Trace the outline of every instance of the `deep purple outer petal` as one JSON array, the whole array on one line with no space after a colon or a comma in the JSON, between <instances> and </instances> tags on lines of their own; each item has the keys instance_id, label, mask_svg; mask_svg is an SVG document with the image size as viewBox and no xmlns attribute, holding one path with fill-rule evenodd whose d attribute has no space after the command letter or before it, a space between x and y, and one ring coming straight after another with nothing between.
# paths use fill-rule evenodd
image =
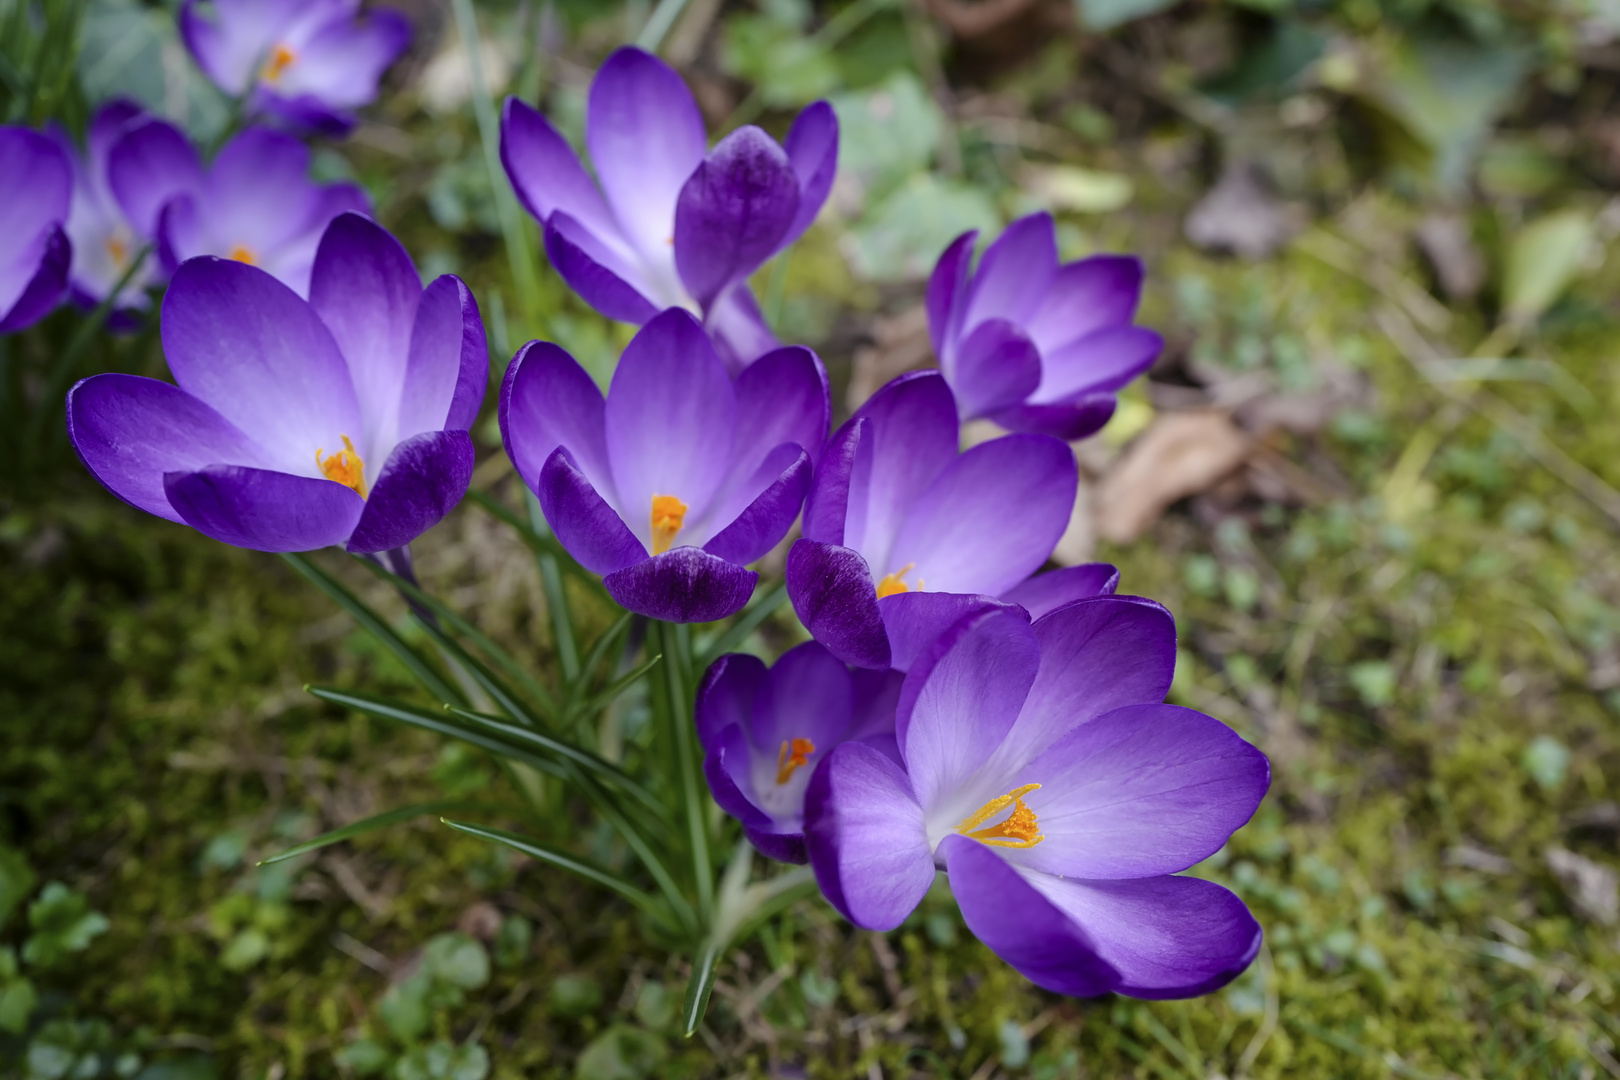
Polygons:
<instances>
[{"instance_id":1,"label":"deep purple outer petal","mask_svg":"<svg viewBox=\"0 0 1620 1080\"><path fill-rule=\"evenodd\" d=\"M795 219L799 202L799 182L787 155L777 143L756 126L742 126L717 144L682 187L677 204L673 237L676 264L685 287L704 309L709 308L720 294L752 273L778 250Z\"/></svg>"},{"instance_id":2,"label":"deep purple outer petal","mask_svg":"<svg viewBox=\"0 0 1620 1080\"><path fill-rule=\"evenodd\" d=\"M1100 431L1112 417L1117 407L1117 397L1111 390L1083 396L1064 404L1034 405L1025 403L997 411L987 418L1009 431L1049 435L1067 442L1077 441Z\"/></svg>"},{"instance_id":3,"label":"deep purple outer petal","mask_svg":"<svg viewBox=\"0 0 1620 1080\"><path fill-rule=\"evenodd\" d=\"M1022 606L1029 614L1031 620L1037 619L1074 600L1115 594L1119 579L1119 572L1112 564L1092 563L1058 569L1036 575L1002 594L1000 600Z\"/></svg>"},{"instance_id":4,"label":"deep purple outer petal","mask_svg":"<svg viewBox=\"0 0 1620 1080\"><path fill-rule=\"evenodd\" d=\"M256 468L218 465L191 472L170 472L163 477L168 500L185 523L212 538L237 547L270 552L302 552L345 543L363 512L364 501L354 490L333 481Z\"/></svg>"},{"instance_id":5,"label":"deep purple outer petal","mask_svg":"<svg viewBox=\"0 0 1620 1080\"><path fill-rule=\"evenodd\" d=\"M1128 324L1132 321L1140 296L1144 274L1143 262L1135 256L1098 255L1064 265L1057 271L1039 306L1026 322L1026 330L1044 352L1049 352L1105 327Z\"/></svg>"},{"instance_id":6,"label":"deep purple outer petal","mask_svg":"<svg viewBox=\"0 0 1620 1080\"><path fill-rule=\"evenodd\" d=\"M1058 258L1053 220L1049 213L1039 212L1014 221L985 250L967 293L959 332L970 333L978 323L998 317L1021 325L1032 315L1046 294L1058 270Z\"/></svg>"},{"instance_id":7,"label":"deep purple outer petal","mask_svg":"<svg viewBox=\"0 0 1620 1080\"><path fill-rule=\"evenodd\" d=\"M781 541L797 518L810 482L812 470L808 454L796 446L786 445L783 449L792 455L790 462L741 513L703 546L705 551L734 563L745 564L762 557Z\"/></svg>"},{"instance_id":8,"label":"deep purple outer petal","mask_svg":"<svg viewBox=\"0 0 1620 1080\"><path fill-rule=\"evenodd\" d=\"M983 943L1037 986L1058 993L1087 998L1108 992L1118 985L1120 974L1099 955L1084 930L1031 887L993 850L965 836L947 835L937 849L945 861L951 889L968 928Z\"/></svg>"},{"instance_id":9,"label":"deep purple outer petal","mask_svg":"<svg viewBox=\"0 0 1620 1080\"><path fill-rule=\"evenodd\" d=\"M1119 325L1104 328L1054 350L1043 352L1041 382L1028 403L1036 405L1061 404L1101 392L1117 391L1149 369L1163 348L1163 337L1151 329L1130 325Z\"/></svg>"},{"instance_id":10,"label":"deep purple outer petal","mask_svg":"<svg viewBox=\"0 0 1620 1080\"><path fill-rule=\"evenodd\" d=\"M828 441L814 473L804 512L803 535L806 539L828 544L843 545L851 481L860 448L869 422L857 417L846 423Z\"/></svg>"},{"instance_id":11,"label":"deep purple outer petal","mask_svg":"<svg viewBox=\"0 0 1620 1080\"><path fill-rule=\"evenodd\" d=\"M958 332L964 292L967 286L973 251L978 234L977 230L970 230L957 237L943 252L929 278L925 300L931 344L942 369L949 370L954 360L955 338Z\"/></svg>"},{"instance_id":12,"label":"deep purple outer petal","mask_svg":"<svg viewBox=\"0 0 1620 1080\"><path fill-rule=\"evenodd\" d=\"M784 247L797 240L815 220L830 193L836 175L840 133L836 112L827 101L816 101L805 107L795 119L783 143L783 148L791 162L799 184L800 196L795 219L780 243Z\"/></svg>"},{"instance_id":13,"label":"deep purple outer petal","mask_svg":"<svg viewBox=\"0 0 1620 1080\"><path fill-rule=\"evenodd\" d=\"M907 592L890 595L879 600L878 604L891 648L891 667L900 672L909 671L923 651L948 630L968 615L997 608L1018 611L1027 621L1030 617L1012 604L984 595L928 592Z\"/></svg>"},{"instance_id":14,"label":"deep purple outer petal","mask_svg":"<svg viewBox=\"0 0 1620 1080\"><path fill-rule=\"evenodd\" d=\"M523 346L509 364L502 383L498 405L498 419L506 451L524 482L538 493L541 469L559 446L567 447L576 466L611 505L615 500L605 441L603 395L592 379L565 350L548 342L532 341Z\"/></svg>"},{"instance_id":15,"label":"deep purple outer petal","mask_svg":"<svg viewBox=\"0 0 1620 1080\"><path fill-rule=\"evenodd\" d=\"M990 319L980 323L956 345L948 377L957 400L959 414L965 419L995 415L1000 410L1023 402L1040 384L1042 376L1042 357L1034 344L1020 328L1003 319Z\"/></svg>"},{"instance_id":16,"label":"deep purple outer petal","mask_svg":"<svg viewBox=\"0 0 1620 1080\"><path fill-rule=\"evenodd\" d=\"M43 255L36 270L21 293L9 309L0 314L0 334L9 333L26 328L41 319L57 306L67 287L72 258L72 247L62 227L58 225L52 228L45 241Z\"/></svg>"},{"instance_id":17,"label":"deep purple outer petal","mask_svg":"<svg viewBox=\"0 0 1620 1080\"><path fill-rule=\"evenodd\" d=\"M486 335L478 304L470 289L456 276L446 274L436 279L423 290L411 332L399 413L399 430L402 435L437 429L469 430L476 421L488 387L489 357Z\"/></svg>"},{"instance_id":18,"label":"deep purple outer petal","mask_svg":"<svg viewBox=\"0 0 1620 1080\"><path fill-rule=\"evenodd\" d=\"M809 861L806 843L802 832L775 832L744 824L744 834L753 846L766 857L786 864L803 865Z\"/></svg>"},{"instance_id":19,"label":"deep purple outer petal","mask_svg":"<svg viewBox=\"0 0 1620 1080\"><path fill-rule=\"evenodd\" d=\"M889 668L892 654L876 596L876 587L867 563L859 553L844 547L801 538L790 549L786 563L786 583L796 614L812 635L840 660L861 667L883 669Z\"/></svg>"},{"instance_id":20,"label":"deep purple outer petal","mask_svg":"<svg viewBox=\"0 0 1620 1080\"><path fill-rule=\"evenodd\" d=\"M667 622L702 623L727 618L747 605L758 579L758 574L695 548L681 546L604 576L603 583L614 600L630 611Z\"/></svg>"},{"instance_id":21,"label":"deep purple outer petal","mask_svg":"<svg viewBox=\"0 0 1620 1080\"><path fill-rule=\"evenodd\" d=\"M531 215L544 224L554 212L562 211L606 242L609 237L618 238L619 229L596 184L587 173L572 147L543 114L514 96L506 98L501 117L501 158L506 172L520 201Z\"/></svg>"},{"instance_id":22,"label":"deep purple outer petal","mask_svg":"<svg viewBox=\"0 0 1620 1080\"><path fill-rule=\"evenodd\" d=\"M411 435L394 447L369 493L366 506L346 546L351 553L373 553L404 546L440 521L460 502L468 487L476 462L476 450L467 430L444 430Z\"/></svg>"},{"instance_id":23,"label":"deep purple outer petal","mask_svg":"<svg viewBox=\"0 0 1620 1080\"><path fill-rule=\"evenodd\" d=\"M249 92L246 113L261 118L273 118L278 126L302 135L316 135L336 139L346 137L355 125L358 119L352 109L331 106L314 94L286 95L259 84Z\"/></svg>"},{"instance_id":24,"label":"deep purple outer petal","mask_svg":"<svg viewBox=\"0 0 1620 1080\"><path fill-rule=\"evenodd\" d=\"M587 250L588 234L585 226L559 210L546 220L544 232L544 244L549 261L560 276L584 301L605 317L619 321L642 324L658 312L657 306L637 289Z\"/></svg>"},{"instance_id":25,"label":"deep purple outer petal","mask_svg":"<svg viewBox=\"0 0 1620 1080\"><path fill-rule=\"evenodd\" d=\"M899 569L907 560L894 561L896 537L928 488L959 458L959 428L956 402L942 373L927 370L904 373L878 390L846 424L850 427L866 421L848 483L848 502L842 543L863 553L878 578Z\"/></svg>"},{"instance_id":26,"label":"deep purple outer petal","mask_svg":"<svg viewBox=\"0 0 1620 1080\"><path fill-rule=\"evenodd\" d=\"M582 472L567 447L557 446L543 465L534 488L546 520L564 547L585 568L599 574L611 574L644 561L648 553L628 527Z\"/></svg>"},{"instance_id":27,"label":"deep purple outer petal","mask_svg":"<svg viewBox=\"0 0 1620 1080\"><path fill-rule=\"evenodd\" d=\"M817 768L806 789L804 833L808 855L820 889L829 902L856 925L872 930L889 930L898 926L918 905L936 878L922 812L903 769L880 751L861 742L841 743Z\"/></svg>"},{"instance_id":28,"label":"deep purple outer petal","mask_svg":"<svg viewBox=\"0 0 1620 1080\"><path fill-rule=\"evenodd\" d=\"M753 714L754 701L767 679L767 668L761 659L748 654L725 654L712 663L701 680L695 697L694 720L700 742L706 750L712 749L721 731L732 725L746 726Z\"/></svg>"}]
</instances>

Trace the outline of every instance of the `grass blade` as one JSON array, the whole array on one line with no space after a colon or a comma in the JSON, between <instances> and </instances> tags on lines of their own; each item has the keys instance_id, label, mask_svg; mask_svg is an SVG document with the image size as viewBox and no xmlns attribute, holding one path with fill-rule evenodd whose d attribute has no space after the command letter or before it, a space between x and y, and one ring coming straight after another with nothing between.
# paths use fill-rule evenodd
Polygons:
<instances>
[{"instance_id":1,"label":"grass blade","mask_svg":"<svg viewBox=\"0 0 1620 1080\"><path fill-rule=\"evenodd\" d=\"M787 597L786 582L779 582L743 611L740 617L716 638L703 648L693 669L703 672L720 656L738 646L755 629L775 612Z\"/></svg>"},{"instance_id":2,"label":"grass blade","mask_svg":"<svg viewBox=\"0 0 1620 1080\"><path fill-rule=\"evenodd\" d=\"M682 1013L682 1025L683 1035L688 1038L693 1036L705 1015L713 988L716 968L721 948L712 942L706 944L694 961L692 975L687 985Z\"/></svg>"},{"instance_id":3,"label":"grass blade","mask_svg":"<svg viewBox=\"0 0 1620 1080\"><path fill-rule=\"evenodd\" d=\"M662 655L656 655L614 681L587 702L579 712L584 715L590 715L600 712L628 688L643 677L663 659Z\"/></svg>"},{"instance_id":4,"label":"grass blade","mask_svg":"<svg viewBox=\"0 0 1620 1080\"><path fill-rule=\"evenodd\" d=\"M256 865L266 867L345 840L429 814L440 815L446 811L471 806L464 800L440 800L398 808L369 817L320 835L260 861Z\"/></svg>"},{"instance_id":5,"label":"grass blade","mask_svg":"<svg viewBox=\"0 0 1620 1080\"><path fill-rule=\"evenodd\" d=\"M667 921L667 914L656 897L608 872L563 852L519 835L490 827L440 818L444 824L455 830L503 845L592 881L615 892L661 920Z\"/></svg>"}]
</instances>

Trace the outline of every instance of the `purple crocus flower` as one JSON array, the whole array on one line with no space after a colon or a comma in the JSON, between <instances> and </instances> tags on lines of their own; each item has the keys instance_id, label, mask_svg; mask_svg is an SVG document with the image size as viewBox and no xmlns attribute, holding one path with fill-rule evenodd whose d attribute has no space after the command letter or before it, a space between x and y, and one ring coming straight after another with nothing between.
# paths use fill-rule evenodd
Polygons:
<instances>
[{"instance_id":1,"label":"purple crocus flower","mask_svg":"<svg viewBox=\"0 0 1620 1080\"><path fill-rule=\"evenodd\" d=\"M540 113L514 97L506 100L502 123L502 159L515 190L529 212L543 224L546 250L553 267L586 302L607 317L639 325L670 306L701 314L725 362L733 372L777 346L745 281L751 273L808 229L829 193L836 169L839 126L830 104L818 101L800 112L782 145L753 125L737 129L708 151L704 122L690 91L676 72L652 54L628 46L612 53L593 79L587 106L586 140L600 187L585 171L570 145Z\"/></svg>"},{"instance_id":2,"label":"purple crocus flower","mask_svg":"<svg viewBox=\"0 0 1620 1080\"><path fill-rule=\"evenodd\" d=\"M256 266L210 257L187 260L175 274L162 305L161 332L168 365L178 385L119 373L83 379L67 396L68 431L78 454L98 481L128 503L232 545L265 551L304 551L337 544L359 554L399 549L441 519L464 495L475 462L469 428L476 418L486 383L487 351L477 304L461 280L446 274L425 288L399 241L367 218L347 213L334 221L319 243L308 302Z\"/></svg>"},{"instance_id":3,"label":"purple crocus flower","mask_svg":"<svg viewBox=\"0 0 1620 1080\"><path fill-rule=\"evenodd\" d=\"M1044 989L1080 997L1112 992L1153 999L1185 997L1216 990L1244 970L1260 949L1261 929L1235 894L1206 880L1175 875L1214 853L1256 810L1270 782L1266 757L1213 717L1160 702L1172 681L1176 636L1170 614L1149 600L1104 597L1074 602L1030 624L1012 612L984 610L957 623L930 646L904 679L895 721L901 764L872 747L849 741L832 750L812 776L806 793L804 834L811 864L827 899L858 926L890 930L907 918L943 868L968 928L998 955Z\"/></svg>"},{"instance_id":4,"label":"purple crocus flower","mask_svg":"<svg viewBox=\"0 0 1620 1080\"><path fill-rule=\"evenodd\" d=\"M717 804L741 822L751 843L766 856L793 864L807 862L802 834L804 794L812 772L834 747L848 740L865 740L894 756L894 711L900 684L899 672L849 669L813 640L789 650L769 669L756 657L744 654L724 655L709 668L697 693L695 715L698 734L706 753L704 771Z\"/></svg>"},{"instance_id":5,"label":"purple crocus flower","mask_svg":"<svg viewBox=\"0 0 1620 1080\"><path fill-rule=\"evenodd\" d=\"M926 304L933 350L956 396L963 420L983 416L1010 430L1047 433L1071 441L1094 433L1109 420L1117 403L1115 392L1148 369L1163 346L1159 334L1132 324L1144 274L1140 260L1130 256L1097 256L1059 265L1052 217L1040 212L1015 221L985 252L976 273L970 273L976 231L961 235L942 255L929 281Z\"/></svg>"},{"instance_id":6,"label":"purple crocus flower","mask_svg":"<svg viewBox=\"0 0 1620 1080\"><path fill-rule=\"evenodd\" d=\"M209 254L260 267L304 297L310 296L310 275L318 244L331 221L346 210L369 214L372 206L364 190L351 183L318 184L307 176L311 157L307 146L289 135L263 128L249 128L238 134L220 150L194 193L181 194L163 209L159 226L160 250L164 264L171 270L190 258Z\"/></svg>"},{"instance_id":7,"label":"purple crocus flower","mask_svg":"<svg viewBox=\"0 0 1620 1080\"><path fill-rule=\"evenodd\" d=\"M88 128L82 158L64 130L55 132L60 145L74 157L74 193L66 227L74 253L70 280L73 297L81 306L92 307L107 298L129 270L143 245L155 241L160 213L168 202L183 194L193 194L201 187L202 169L196 150L184 133L172 124L149 116L137 103L116 99L97 110ZM147 288L167 278L155 252L144 259L115 303L115 312L126 313L148 307Z\"/></svg>"},{"instance_id":8,"label":"purple crocus flower","mask_svg":"<svg viewBox=\"0 0 1620 1080\"><path fill-rule=\"evenodd\" d=\"M0 325L0 334L16 331L33 324L53 309L65 289L71 258L71 244L64 229L72 194L72 163L51 138L30 129L0 125L0 245Z\"/></svg>"},{"instance_id":9,"label":"purple crocus flower","mask_svg":"<svg viewBox=\"0 0 1620 1080\"><path fill-rule=\"evenodd\" d=\"M409 47L412 32L409 20L397 10L378 6L361 15L359 0L186 0L178 16L181 34L194 59L211 80L233 97L245 98L248 113L270 115L297 129L341 136L355 124L354 110L376 99L381 74Z\"/></svg>"},{"instance_id":10,"label":"purple crocus flower","mask_svg":"<svg viewBox=\"0 0 1620 1080\"><path fill-rule=\"evenodd\" d=\"M839 659L868 668L906 667L915 650L969 610L1022 584L1047 560L1066 527L1077 491L1077 467L1071 448L1053 437L1036 434L1007 435L959 453L957 406L941 374L925 370L901 376L878 391L832 438L818 465L805 510L803 536L790 550L786 571L789 594L801 621ZM1066 573L1036 587L1030 603L1047 607L1112 585L1106 574Z\"/></svg>"},{"instance_id":11,"label":"purple crocus flower","mask_svg":"<svg viewBox=\"0 0 1620 1080\"><path fill-rule=\"evenodd\" d=\"M612 598L630 611L672 622L703 622L724 618L745 606L758 575L744 568L780 542L798 514L811 477L812 457L825 438L830 408L826 375L818 358L805 347L775 349L732 380L698 321L685 311L672 309L653 318L638 332L619 361L606 400L583 369L561 347L532 341L512 360L502 389L499 414L507 452L563 545L586 569L601 574Z\"/></svg>"}]
</instances>

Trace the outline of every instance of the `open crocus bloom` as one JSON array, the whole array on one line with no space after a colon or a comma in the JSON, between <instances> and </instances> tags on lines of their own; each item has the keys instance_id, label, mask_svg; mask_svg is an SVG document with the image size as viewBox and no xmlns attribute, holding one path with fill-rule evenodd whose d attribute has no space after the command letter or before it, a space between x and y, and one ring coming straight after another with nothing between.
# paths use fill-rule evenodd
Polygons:
<instances>
[{"instance_id":1,"label":"open crocus bloom","mask_svg":"<svg viewBox=\"0 0 1620 1080\"><path fill-rule=\"evenodd\" d=\"M305 144L286 134L262 128L248 128L222 147L194 192L182 194L164 207L159 224L160 254L170 271L189 258L208 254L256 266L280 280L303 298L310 296L310 277L317 247L329 223L345 210L370 214L370 200L363 190L351 183L319 184L307 177L311 156Z\"/></svg>"},{"instance_id":2,"label":"open crocus bloom","mask_svg":"<svg viewBox=\"0 0 1620 1080\"><path fill-rule=\"evenodd\" d=\"M66 229L74 247L70 280L74 299L83 306L92 307L107 298L129 270L143 246L155 240L160 213L169 200L199 190L203 172L195 149L184 133L170 123L150 117L135 102L117 100L100 107L88 127L82 159L65 132L57 131L58 142L75 158L74 192ZM167 278L155 251L144 258L119 296L114 309L125 313L148 307L146 288Z\"/></svg>"},{"instance_id":3,"label":"open crocus bloom","mask_svg":"<svg viewBox=\"0 0 1620 1080\"><path fill-rule=\"evenodd\" d=\"M0 125L0 239L0 334L23 329L44 316L54 307L65 289L71 258L71 244L63 227L69 213L73 181L71 160L49 137L25 128Z\"/></svg>"},{"instance_id":4,"label":"open crocus bloom","mask_svg":"<svg viewBox=\"0 0 1620 1080\"><path fill-rule=\"evenodd\" d=\"M1023 433L992 440L959 454L958 410L941 374L926 370L901 376L878 391L833 437L819 463L805 511L803 536L790 550L786 574L790 597L803 624L839 659L867 668L907 667L910 652L971 609L1020 585L1047 560L1068 523L1079 480L1071 448L1050 436ZM1068 574L1047 583L1055 594L1070 586L1080 591L1071 596L1042 595L1046 607L1080 595L1094 595L1107 577Z\"/></svg>"},{"instance_id":5,"label":"open crocus bloom","mask_svg":"<svg viewBox=\"0 0 1620 1080\"><path fill-rule=\"evenodd\" d=\"M1148 369L1163 347L1159 334L1132 324L1144 277L1140 260L1129 256L1098 256L1059 266L1052 217L1040 212L1015 221L985 252L976 273L970 273L976 231L959 237L940 258L927 287L927 309L931 339L938 362L955 393L963 419L985 417L1010 430L1043 432L1071 441L1092 434L1109 420L1117 403L1114 393Z\"/></svg>"},{"instance_id":6,"label":"open crocus bloom","mask_svg":"<svg viewBox=\"0 0 1620 1080\"><path fill-rule=\"evenodd\" d=\"M804 794L812 772L834 747L847 740L869 740L894 757L894 710L899 688L899 673L849 669L817 643L809 641L788 651L769 669L756 657L744 654L723 655L707 672L697 694L695 716L698 735L706 751L705 774L717 804L741 822L751 843L765 855L784 862L806 862L802 832Z\"/></svg>"},{"instance_id":7,"label":"open crocus bloom","mask_svg":"<svg viewBox=\"0 0 1620 1080\"><path fill-rule=\"evenodd\" d=\"M790 347L768 353L733 381L699 323L686 311L671 309L650 320L634 337L617 366L606 400L581 367L558 346L532 341L512 360L503 385L499 415L507 452L563 545L586 568L601 575L612 598L630 611L672 622L702 622L725 618L747 604L758 576L744 566L764 555L785 535L799 512L811 475L811 457L825 439L830 407L826 377L818 358L806 348Z\"/></svg>"},{"instance_id":8,"label":"open crocus bloom","mask_svg":"<svg viewBox=\"0 0 1620 1080\"><path fill-rule=\"evenodd\" d=\"M826 897L857 926L894 929L912 912L943 868L969 929L1038 986L1083 997L1112 991L1145 998L1185 997L1212 991L1242 972L1259 950L1261 930L1237 896L1210 881L1175 875L1214 853L1254 813L1270 782L1266 757L1212 717L1161 702L1174 668L1175 632L1169 613L1147 600L1107 596L1068 604L1032 624L1007 611L982 611L954 625L925 652L905 678L895 720L901 763L864 744L847 742L833 750L812 776L805 800L805 838L811 863Z\"/></svg>"},{"instance_id":9,"label":"open crocus bloom","mask_svg":"<svg viewBox=\"0 0 1620 1080\"><path fill-rule=\"evenodd\" d=\"M594 77L588 100L585 136L600 188L585 171L570 145L539 112L515 98L507 99L502 119L502 156L508 176L524 205L543 225L547 255L560 276L588 303L608 318L640 324L670 306L701 313L723 359L733 372L777 346L745 281L749 274L800 236L813 221L829 193L837 167L838 120L827 102L815 102L800 113L782 145L755 126L743 126L708 151L703 119L688 88L674 70L650 53L628 46L613 53Z\"/></svg>"},{"instance_id":10,"label":"open crocus bloom","mask_svg":"<svg viewBox=\"0 0 1620 1080\"><path fill-rule=\"evenodd\" d=\"M464 495L475 462L469 430L483 398L487 367L485 338L475 300L460 280L446 274L424 289L411 259L392 236L368 219L348 213L334 221L319 245L308 302L260 269L230 260L203 258L186 261L175 274L162 306L161 329L165 355L178 386L132 375L104 374L81 381L67 396L68 432L81 459L102 484L128 503L229 544L266 551L303 551L340 544L359 554L401 548L441 519Z\"/></svg>"},{"instance_id":11,"label":"open crocus bloom","mask_svg":"<svg viewBox=\"0 0 1620 1080\"><path fill-rule=\"evenodd\" d=\"M194 59L211 80L235 98L245 96L250 113L271 115L297 128L329 134L344 134L354 123L353 110L375 99L381 74L410 46L411 25L402 13L388 8L370 8L362 17L358 0L185 0L179 19L181 34Z\"/></svg>"}]
</instances>

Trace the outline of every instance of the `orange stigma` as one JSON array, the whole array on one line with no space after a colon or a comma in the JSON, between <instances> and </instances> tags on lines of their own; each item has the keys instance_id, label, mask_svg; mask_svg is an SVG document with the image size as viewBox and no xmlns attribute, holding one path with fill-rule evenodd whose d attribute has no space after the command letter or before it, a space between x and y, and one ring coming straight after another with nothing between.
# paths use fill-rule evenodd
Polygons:
<instances>
[{"instance_id":1,"label":"orange stigma","mask_svg":"<svg viewBox=\"0 0 1620 1080\"><path fill-rule=\"evenodd\" d=\"M779 753L776 781L778 785L786 784L798 768L805 766L808 762L808 757L816 751L815 743L805 738L794 738L790 741L783 741Z\"/></svg>"},{"instance_id":2,"label":"orange stigma","mask_svg":"<svg viewBox=\"0 0 1620 1080\"><path fill-rule=\"evenodd\" d=\"M903 581L904 576L915 568L915 563L908 563L898 571L884 576L877 582L876 593L878 599L893 595L910 591L910 587ZM920 591L923 587L923 582L920 578L917 586Z\"/></svg>"},{"instance_id":3,"label":"orange stigma","mask_svg":"<svg viewBox=\"0 0 1620 1080\"><path fill-rule=\"evenodd\" d=\"M245 246L240 244L231 248L228 254L228 258L235 261L249 265L256 265L256 258L253 252Z\"/></svg>"},{"instance_id":4,"label":"orange stigma","mask_svg":"<svg viewBox=\"0 0 1620 1080\"><path fill-rule=\"evenodd\" d=\"M128 266L130 254L130 246L127 240L121 235L115 233L107 238L105 242L105 248L115 267L121 270Z\"/></svg>"},{"instance_id":5,"label":"orange stigma","mask_svg":"<svg viewBox=\"0 0 1620 1080\"><path fill-rule=\"evenodd\" d=\"M652 555L659 555L670 549L676 535L682 527L688 507L676 497L668 495L653 495L651 507Z\"/></svg>"},{"instance_id":6,"label":"orange stigma","mask_svg":"<svg viewBox=\"0 0 1620 1080\"><path fill-rule=\"evenodd\" d=\"M1040 843L1045 837L1039 831L1037 816L1024 802L1022 796L1041 787L1040 783L1031 783L991 800L955 828L958 833L994 846L1025 849ZM975 828L1010 805L1014 806L1012 813L1000 823L981 829Z\"/></svg>"},{"instance_id":7,"label":"orange stigma","mask_svg":"<svg viewBox=\"0 0 1620 1080\"><path fill-rule=\"evenodd\" d=\"M324 449L317 449L315 456L316 463L327 479L348 487L364 498L366 494L363 473L364 463L356 451L349 436L341 435L345 449L323 460Z\"/></svg>"},{"instance_id":8,"label":"orange stigma","mask_svg":"<svg viewBox=\"0 0 1620 1080\"><path fill-rule=\"evenodd\" d=\"M277 82L284 73L297 59L296 53L284 44L278 43L273 49L261 70L260 75L263 80L273 83Z\"/></svg>"}]
</instances>

